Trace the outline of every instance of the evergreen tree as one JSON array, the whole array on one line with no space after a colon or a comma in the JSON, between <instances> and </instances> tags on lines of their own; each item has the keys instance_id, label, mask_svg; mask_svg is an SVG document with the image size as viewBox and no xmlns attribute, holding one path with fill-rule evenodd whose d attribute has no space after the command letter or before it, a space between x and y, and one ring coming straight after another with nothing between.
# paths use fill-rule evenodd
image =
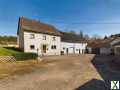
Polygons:
<instances>
[{"instance_id":1,"label":"evergreen tree","mask_svg":"<svg viewBox=\"0 0 120 90\"><path fill-rule=\"evenodd\" d=\"M80 31L79 36L80 40L84 39L84 36L82 31Z\"/></svg>"},{"instance_id":2,"label":"evergreen tree","mask_svg":"<svg viewBox=\"0 0 120 90\"><path fill-rule=\"evenodd\" d=\"M108 39L107 35L106 37L105 35L104 39Z\"/></svg>"}]
</instances>

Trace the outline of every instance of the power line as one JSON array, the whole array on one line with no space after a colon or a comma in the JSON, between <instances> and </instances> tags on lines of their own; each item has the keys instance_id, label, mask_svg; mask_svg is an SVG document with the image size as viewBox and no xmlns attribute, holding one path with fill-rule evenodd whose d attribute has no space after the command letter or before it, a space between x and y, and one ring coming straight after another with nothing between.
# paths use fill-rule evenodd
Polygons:
<instances>
[{"instance_id":1,"label":"power line","mask_svg":"<svg viewBox=\"0 0 120 90\"><path fill-rule=\"evenodd\" d=\"M114 23L110 22L103 23L95 22L90 22L92 23L88 22L67 22L69 23L65 22L58 22L50 21L54 23L67 24L100 24L113 25L111 24L115 25L120 24L120 22L112 22Z\"/></svg>"},{"instance_id":2,"label":"power line","mask_svg":"<svg viewBox=\"0 0 120 90\"><path fill-rule=\"evenodd\" d=\"M80 22L78 23L74 22L70 23L69 21L69 23L65 23L61 22L61 23L66 24L120 24L120 23L84 23ZM57 23L57 22L56 21L56 23ZM59 23L59 22L58 21L58 23Z\"/></svg>"},{"instance_id":3,"label":"power line","mask_svg":"<svg viewBox=\"0 0 120 90\"><path fill-rule=\"evenodd\" d=\"M78 20L75 21L74 19L74 21L69 19L68 20L64 20L68 17L64 18L59 17L61 18L55 18L53 19L46 16L41 16L38 18L41 18L40 21L43 22L45 21L51 23L65 24L67 25L72 24L72 25L75 24L102 24L111 25L115 25L120 24L120 20L119 22L90 22L88 21L86 22L87 21L77 22ZM37 20L37 19L36 18L36 20ZM80 20L79 19L79 21L80 21Z\"/></svg>"}]
</instances>

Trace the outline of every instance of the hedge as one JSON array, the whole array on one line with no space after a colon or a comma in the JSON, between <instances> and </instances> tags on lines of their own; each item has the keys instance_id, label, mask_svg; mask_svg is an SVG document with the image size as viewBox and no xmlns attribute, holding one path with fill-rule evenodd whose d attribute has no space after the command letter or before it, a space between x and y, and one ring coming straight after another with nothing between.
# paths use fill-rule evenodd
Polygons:
<instances>
[{"instance_id":1,"label":"hedge","mask_svg":"<svg viewBox=\"0 0 120 90\"><path fill-rule=\"evenodd\" d=\"M35 53L16 53L18 54L13 54L13 55L16 59L17 60L24 60L37 59L38 55Z\"/></svg>"}]
</instances>

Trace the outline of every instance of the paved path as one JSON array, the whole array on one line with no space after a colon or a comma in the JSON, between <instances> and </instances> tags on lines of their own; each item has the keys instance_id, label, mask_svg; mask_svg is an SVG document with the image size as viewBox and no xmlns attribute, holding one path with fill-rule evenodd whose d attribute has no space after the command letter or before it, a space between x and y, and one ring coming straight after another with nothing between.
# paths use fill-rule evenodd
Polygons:
<instances>
[{"instance_id":1,"label":"paved path","mask_svg":"<svg viewBox=\"0 0 120 90\"><path fill-rule=\"evenodd\" d=\"M0 90L107 90L108 88L107 84L105 84L106 79L106 75L103 75L105 74L109 75L108 74L109 71L104 71L108 67L104 67L108 64L102 64L105 63L111 58L107 57L95 57L92 55L73 55L69 56L61 56L57 57L57 56L52 57L48 57L45 59L54 60L58 60L47 65L43 65L45 66L33 72L32 73L21 76L14 76L10 78L5 78L7 79L0 80ZM101 67L102 67L102 69L98 68ZM103 74L103 72L107 72L105 73ZM105 60L105 62L102 61ZM119 75L118 79L120 77Z\"/></svg>"}]
</instances>

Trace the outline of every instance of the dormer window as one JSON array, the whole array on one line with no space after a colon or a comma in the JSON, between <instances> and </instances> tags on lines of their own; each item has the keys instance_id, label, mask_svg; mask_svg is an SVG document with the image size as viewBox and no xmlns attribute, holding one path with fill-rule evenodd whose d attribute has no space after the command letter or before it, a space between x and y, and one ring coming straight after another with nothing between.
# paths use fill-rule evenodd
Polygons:
<instances>
[{"instance_id":1,"label":"dormer window","mask_svg":"<svg viewBox=\"0 0 120 90\"><path fill-rule=\"evenodd\" d=\"M35 34L30 34L30 39L34 39L35 38Z\"/></svg>"},{"instance_id":2,"label":"dormer window","mask_svg":"<svg viewBox=\"0 0 120 90\"><path fill-rule=\"evenodd\" d=\"M43 35L43 40L46 40L46 35Z\"/></svg>"}]
</instances>

